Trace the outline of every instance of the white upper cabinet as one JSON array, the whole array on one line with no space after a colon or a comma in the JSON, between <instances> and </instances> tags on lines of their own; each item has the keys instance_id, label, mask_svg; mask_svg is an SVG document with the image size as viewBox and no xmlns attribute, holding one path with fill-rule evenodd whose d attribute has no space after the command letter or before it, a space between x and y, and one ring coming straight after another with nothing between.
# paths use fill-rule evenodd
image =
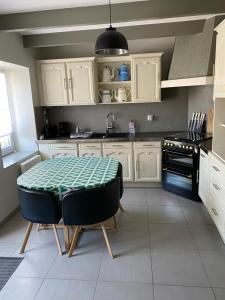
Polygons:
<instances>
[{"instance_id":1,"label":"white upper cabinet","mask_svg":"<svg viewBox=\"0 0 225 300\"><path fill-rule=\"evenodd\" d=\"M216 48L216 55L215 70L214 89L214 99L217 98L225 98L225 61L224 57L225 41L225 21L223 21L215 30L217 31Z\"/></svg>"},{"instance_id":2,"label":"white upper cabinet","mask_svg":"<svg viewBox=\"0 0 225 300\"><path fill-rule=\"evenodd\" d=\"M65 63L41 63L40 66L41 77L42 89L41 98L43 106L44 105L50 106L59 105L67 105L68 103L68 92L67 85L66 68Z\"/></svg>"},{"instance_id":3,"label":"white upper cabinet","mask_svg":"<svg viewBox=\"0 0 225 300\"><path fill-rule=\"evenodd\" d=\"M161 57L162 53L155 53L153 54L145 54L131 55L132 73L131 71L132 89L132 102L160 102L161 100Z\"/></svg>"},{"instance_id":4,"label":"white upper cabinet","mask_svg":"<svg viewBox=\"0 0 225 300\"><path fill-rule=\"evenodd\" d=\"M67 64L68 74L69 89L70 95L70 103L75 105L78 104L82 105L83 104L94 104L95 101L94 96L94 66L93 61L89 61L87 62L83 61L79 62L74 61L76 62L71 62Z\"/></svg>"},{"instance_id":5,"label":"white upper cabinet","mask_svg":"<svg viewBox=\"0 0 225 300\"><path fill-rule=\"evenodd\" d=\"M47 61L41 61L37 64L39 64L40 89L41 105L46 106L69 105L73 105L94 104L95 97L94 96L94 58L87 58L83 59L77 58L79 59L52 60L54 61L45 60Z\"/></svg>"}]
</instances>

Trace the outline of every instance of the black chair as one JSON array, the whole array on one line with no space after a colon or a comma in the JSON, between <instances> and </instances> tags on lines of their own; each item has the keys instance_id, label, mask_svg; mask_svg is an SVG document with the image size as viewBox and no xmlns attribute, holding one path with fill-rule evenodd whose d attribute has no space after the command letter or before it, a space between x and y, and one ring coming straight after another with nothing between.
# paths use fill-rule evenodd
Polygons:
<instances>
[{"instance_id":1,"label":"black chair","mask_svg":"<svg viewBox=\"0 0 225 300\"><path fill-rule=\"evenodd\" d=\"M24 188L19 186L18 188L19 192L19 196L20 202L21 213L24 218L29 221L24 240L22 246L20 250L20 254L24 252L28 240L34 223L41 224L52 224L58 248L60 255L62 255L62 252L57 232L55 224L58 224L62 216L62 212L59 206L58 200L52 193L43 191L32 190Z\"/></svg>"},{"instance_id":2,"label":"black chair","mask_svg":"<svg viewBox=\"0 0 225 300\"><path fill-rule=\"evenodd\" d=\"M71 257L77 240L80 229L82 227L90 225L100 224L101 226L106 243L110 255L113 259L113 256L111 248L105 228L103 222L113 217L116 213L119 207L120 191L120 178L116 177L114 180L101 187L91 189L83 190L72 191L65 194L63 198L62 207L64 225L69 226L75 226L74 234L72 240L68 256Z\"/></svg>"},{"instance_id":3,"label":"black chair","mask_svg":"<svg viewBox=\"0 0 225 300\"><path fill-rule=\"evenodd\" d=\"M124 190L123 185L123 172L122 165L120 162L118 166L117 177L121 178L120 179L120 199L122 198ZM124 212L124 209L120 201L119 206L121 211Z\"/></svg>"}]
</instances>

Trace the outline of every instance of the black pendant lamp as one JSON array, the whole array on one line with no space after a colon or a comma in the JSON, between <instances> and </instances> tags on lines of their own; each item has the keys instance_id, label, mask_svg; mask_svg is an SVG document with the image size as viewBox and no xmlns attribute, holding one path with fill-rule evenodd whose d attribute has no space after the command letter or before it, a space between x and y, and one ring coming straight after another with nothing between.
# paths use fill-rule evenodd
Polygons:
<instances>
[{"instance_id":1,"label":"black pendant lamp","mask_svg":"<svg viewBox=\"0 0 225 300\"><path fill-rule=\"evenodd\" d=\"M128 44L126 39L124 35L116 30L116 28L113 28L111 24L111 4L110 0L109 1L110 22L110 25L97 39L95 47L95 54L100 55L112 55L114 56L119 55L123 55L128 53Z\"/></svg>"}]
</instances>

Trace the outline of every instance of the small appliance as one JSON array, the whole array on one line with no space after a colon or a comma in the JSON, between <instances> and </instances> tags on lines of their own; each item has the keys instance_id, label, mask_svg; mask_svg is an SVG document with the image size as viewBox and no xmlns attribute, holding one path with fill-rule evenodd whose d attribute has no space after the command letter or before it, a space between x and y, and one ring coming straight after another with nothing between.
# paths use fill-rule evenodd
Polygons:
<instances>
[{"instance_id":1,"label":"small appliance","mask_svg":"<svg viewBox=\"0 0 225 300\"><path fill-rule=\"evenodd\" d=\"M70 135L69 134L69 123L67 122L60 122L59 125L59 136L61 137Z\"/></svg>"}]
</instances>

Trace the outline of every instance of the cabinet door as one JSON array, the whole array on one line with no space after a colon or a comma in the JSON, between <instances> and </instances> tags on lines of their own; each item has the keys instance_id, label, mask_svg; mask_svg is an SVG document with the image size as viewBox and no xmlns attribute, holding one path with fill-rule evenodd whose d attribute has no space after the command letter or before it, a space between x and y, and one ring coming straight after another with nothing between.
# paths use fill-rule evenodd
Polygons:
<instances>
[{"instance_id":1,"label":"cabinet door","mask_svg":"<svg viewBox=\"0 0 225 300\"><path fill-rule=\"evenodd\" d=\"M107 149L103 149L103 156L106 157L111 157L117 159L122 164L123 168L123 180L126 181L132 181L133 179L133 173L132 154L132 150L124 150L126 149L121 150Z\"/></svg>"},{"instance_id":2,"label":"cabinet door","mask_svg":"<svg viewBox=\"0 0 225 300\"><path fill-rule=\"evenodd\" d=\"M68 70L69 83L70 93L70 104L81 104L79 105L86 104L93 104L94 102L94 89L93 62L89 61L91 62L72 62L67 64Z\"/></svg>"},{"instance_id":3,"label":"cabinet door","mask_svg":"<svg viewBox=\"0 0 225 300\"><path fill-rule=\"evenodd\" d=\"M66 68L65 63L45 63L40 65L43 93L43 105L51 106L58 105L67 105L68 103L68 94L66 72Z\"/></svg>"},{"instance_id":4,"label":"cabinet door","mask_svg":"<svg viewBox=\"0 0 225 300\"><path fill-rule=\"evenodd\" d=\"M101 151L100 149L80 149L79 152L79 156L82 157L93 156L100 157L102 156Z\"/></svg>"},{"instance_id":5,"label":"cabinet door","mask_svg":"<svg viewBox=\"0 0 225 300\"><path fill-rule=\"evenodd\" d=\"M159 148L150 148L148 149L145 148L141 149L135 149L135 160L136 164L135 175L135 180L137 181L150 182L160 182L161 178L161 149Z\"/></svg>"},{"instance_id":6,"label":"cabinet door","mask_svg":"<svg viewBox=\"0 0 225 300\"><path fill-rule=\"evenodd\" d=\"M225 96L225 63L224 59L225 39L225 22L220 28L218 31L216 43L216 54L215 71L214 90L214 98L224 98Z\"/></svg>"},{"instance_id":7,"label":"cabinet door","mask_svg":"<svg viewBox=\"0 0 225 300\"><path fill-rule=\"evenodd\" d=\"M209 175L208 155L201 150L200 153L200 157L199 176L199 195L205 206L207 207L208 198L209 192L209 178L208 173Z\"/></svg>"},{"instance_id":8,"label":"cabinet door","mask_svg":"<svg viewBox=\"0 0 225 300\"><path fill-rule=\"evenodd\" d=\"M132 102L160 102L160 93L161 89L160 85L161 81L160 76L160 70L161 66L159 57L149 57L151 58L143 57L144 58L139 57L135 58L135 56L132 60Z\"/></svg>"}]
</instances>

